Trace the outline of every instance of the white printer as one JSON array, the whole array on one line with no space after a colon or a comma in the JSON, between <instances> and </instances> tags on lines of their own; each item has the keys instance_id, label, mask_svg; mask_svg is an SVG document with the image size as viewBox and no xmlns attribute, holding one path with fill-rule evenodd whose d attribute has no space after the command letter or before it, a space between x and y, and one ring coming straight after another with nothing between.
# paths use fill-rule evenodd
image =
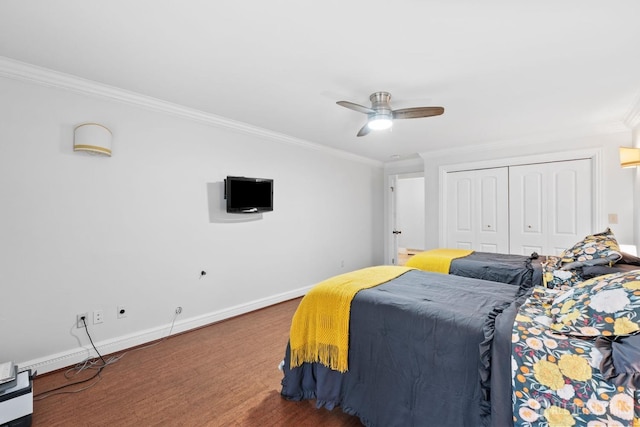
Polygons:
<instances>
[{"instance_id":1,"label":"white printer","mask_svg":"<svg viewBox=\"0 0 640 427\"><path fill-rule=\"evenodd\" d=\"M10 387L0 391L0 427L29 427L32 421L33 405L33 391L31 371L27 370L16 374L15 381L15 385L12 383Z\"/></svg>"}]
</instances>

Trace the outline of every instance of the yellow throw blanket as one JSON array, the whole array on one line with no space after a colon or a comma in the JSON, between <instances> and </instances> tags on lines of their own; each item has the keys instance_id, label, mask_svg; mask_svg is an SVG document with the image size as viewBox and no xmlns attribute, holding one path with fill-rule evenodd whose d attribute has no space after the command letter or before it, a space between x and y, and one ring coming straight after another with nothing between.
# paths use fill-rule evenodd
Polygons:
<instances>
[{"instance_id":1,"label":"yellow throw blanket","mask_svg":"<svg viewBox=\"0 0 640 427\"><path fill-rule=\"evenodd\" d=\"M377 266L362 269L336 276L326 280L314 286L305 296L302 300L294 315L290 332L290 364L291 368L299 366L306 362L318 362L334 370L344 372L348 371L348 351L350 310L351 302L359 290L370 288L387 282L413 269L413 268L394 266Z\"/></svg>"},{"instance_id":2,"label":"yellow throw blanket","mask_svg":"<svg viewBox=\"0 0 640 427\"><path fill-rule=\"evenodd\" d=\"M435 249L418 253L409 259L405 265L423 270L447 274L449 273L450 265L453 259L464 257L469 255L475 251L471 250L442 248L440 249Z\"/></svg>"}]
</instances>

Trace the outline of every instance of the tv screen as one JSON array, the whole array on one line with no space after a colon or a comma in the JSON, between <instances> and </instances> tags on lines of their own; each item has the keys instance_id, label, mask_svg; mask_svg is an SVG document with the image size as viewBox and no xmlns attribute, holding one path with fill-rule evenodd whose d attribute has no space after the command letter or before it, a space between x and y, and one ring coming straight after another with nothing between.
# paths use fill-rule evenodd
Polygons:
<instances>
[{"instance_id":1,"label":"tv screen","mask_svg":"<svg viewBox=\"0 0 640 427\"><path fill-rule=\"evenodd\" d=\"M225 195L227 212L232 213L248 213L267 212L273 210L273 180L269 179L229 176L225 179Z\"/></svg>"}]
</instances>

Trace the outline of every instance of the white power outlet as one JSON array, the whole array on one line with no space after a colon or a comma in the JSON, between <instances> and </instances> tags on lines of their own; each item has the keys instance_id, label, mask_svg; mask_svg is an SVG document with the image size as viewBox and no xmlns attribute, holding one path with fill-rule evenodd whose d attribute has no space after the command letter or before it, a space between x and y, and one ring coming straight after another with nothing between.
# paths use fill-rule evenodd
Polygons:
<instances>
[{"instance_id":1,"label":"white power outlet","mask_svg":"<svg viewBox=\"0 0 640 427\"><path fill-rule=\"evenodd\" d=\"M88 324L88 313L78 313L77 316L76 324L77 328L83 328L85 327L85 323ZM82 320L84 317L84 323L83 320Z\"/></svg>"},{"instance_id":2,"label":"white power outlet","mask_svg":"<svg viewBox=\"0 0 640 427\"><path fill-rule=\"evenodd\" d=\"M117 307L117 318L119 319L126 318L127 316L127 310L125 306L122 305Z\"/></svg>"},{"instance_id":3,"label":"white power outlet","mask_svg":"<svg viewBox=\"0 0 640 427\"><path fill-rule=\"evenodd\" d=\"M103 315L103 310L95 310L93 313L93 322L94 324L98 324L103 323L104 320Z\"/></svg>"}]
</instances>

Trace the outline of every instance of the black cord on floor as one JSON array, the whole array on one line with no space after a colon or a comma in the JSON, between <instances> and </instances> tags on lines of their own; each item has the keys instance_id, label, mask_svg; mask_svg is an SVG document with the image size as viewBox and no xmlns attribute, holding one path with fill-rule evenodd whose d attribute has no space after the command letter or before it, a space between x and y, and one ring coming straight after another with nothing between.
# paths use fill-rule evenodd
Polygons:
<instances>
[{"instance_id":1,"label":"black cord on floor","mask_svg":"<svg viewBox=\"0 0 640 427\"><path fill-rule=\"evenodd\" d=\"M32 398L35 400L41 400L54 394L73 393L84 390L85 388L79 390L67 391L60 393L53 393L75 385L82 384L91 381L100 375L101 371L106 367L108 363L104 359L97 349L89 333L89 332L85 317L81 317L84 327L84 328L94 350L102 362L102 365L98 366L95 374L89 378L71 383L46 391L37 394ZM76 365L77 371L79 372L86 369L87 363L91 361L85 361L84 365Z\"/></svg>"},{"instance_id":2,"label":"black cord on floor","mask_svg":"<svg viewBox=\"0 0 640 427\"><path fill-rule=\"evenodd\" d=\"M78 364L73 368L69 369L65 374L66 378L68 372L76 371L78 373L88 369L97 369L97 372L89 378L71 383L46 391L39 393L34 396L34 402L57 394L74 393L83 391L95 385L101 379L100 374L105 367L116 362L130 352L147 348L152 347L161 343L171 336L176 319L179 313L175 312L168 334L160 340L154 343L127 351L118 356L113 356L106 360L102 356L97 349L89 333L85 318L82 317L83 324L87 335L92 345L102 364L96 367L97 361L88 359L83 362ZM86 387L75 390L67 391L59 391L69 387L91 381L97 377L99 379Z\"/></svg>"}]
</instances>

